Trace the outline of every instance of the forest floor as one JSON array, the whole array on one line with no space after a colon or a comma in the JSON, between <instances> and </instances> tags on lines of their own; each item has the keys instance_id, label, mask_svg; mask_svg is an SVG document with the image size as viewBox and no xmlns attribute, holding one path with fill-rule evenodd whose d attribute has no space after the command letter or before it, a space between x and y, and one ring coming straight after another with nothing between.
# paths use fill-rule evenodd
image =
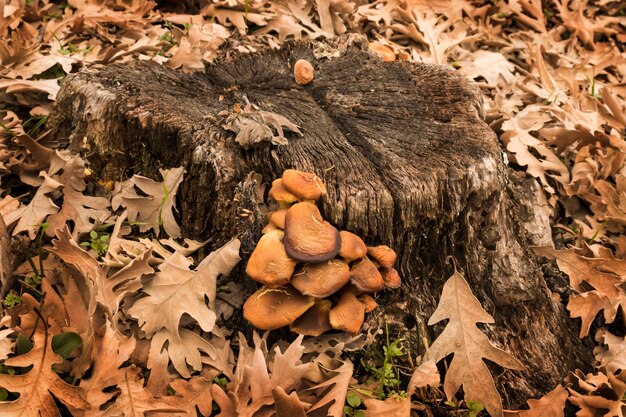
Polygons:
<instances>
[{"instance_id":1,"label":"forest floor","mask_svg":"<svg viewBox=\"0 0 626 417\"><path fill-rule=\"evenodd\" d=\"M606 0L503 0L491 2L460 0L277 0L186 0L178 1L120 0L0 0L0 272L3 310L0 326L0 415L15 416L245 415L342 416L475 415L563 416L566 407L582 416L624 417L626 405L626 2ZM384 330L353 337L342 333L269 346L261 335L234 335L224 324L242 303L235 284L217 287L217 276L227 273L240 261L236 239L204 259L192 258L202 244L182 237L175 213L177 187L184 179L183 169L168 167L161 180L135 176L121 183L95 178L84 160L46 139L46 121L64 78L82 68L131 60L151 60L183 72L197 72L232 55L279 47L287 38L321 40L349 33L367 36L371 51L382 59L447 65L478 84L483 95L486 121L497 134L511 168L525 171L544 187L547 214L552 220L554 249L543 249L539 254L555 260L560 270L569 276L572 296L564 300L573 320L581 320L580 336L596 340L594 371L586 375L575 369L543 399L528 399L529 410L506 411L489 375L478 382L439 373L433 360L410 357L400 340L389 340ZM522 365L499 349L493 359L513 368ZM466 399L457 389L463 383L467 396L473 383L488 387ZM362 349L360 364L351 362L342 351ZM487 369L480 358L463 364L477 373ZM468 301L466 307L482 315L481 304ZM461 288L465 280L456 273L449 280ZM172 282L185 282L185 289L170 290ZM467 326L461 318L448 326ZM166 299L169 315L160 309ZM236 340L237 359L231 348Z\"/></svg>"}]
</instances>

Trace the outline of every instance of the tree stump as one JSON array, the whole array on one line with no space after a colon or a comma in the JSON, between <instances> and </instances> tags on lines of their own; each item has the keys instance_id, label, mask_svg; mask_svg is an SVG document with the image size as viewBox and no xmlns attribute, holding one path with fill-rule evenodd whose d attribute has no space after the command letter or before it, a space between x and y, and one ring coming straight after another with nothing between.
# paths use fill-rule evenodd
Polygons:
<instances>
[{"instance_id":1,"label":"tree stump","mask_svg":"<svg viewBox=\"0 0 626 417\"><path fill-rule=\"evenodd\" d=\"M329 189L320 207L325 218L339 228L359 234L369 245L386 244L398 251L402 288L380 294L380 306L368 320L374 324L389 323L391 331L409 341L412 355L424 354L424 341L431 341L443 328L425 326L439 299L443 285L454 269L446 259L453 256L483 307L495 317L496 324L481 327L493 341L511 353L528 367L522 373L492 368L506 408L521 407L528 398L541 396L557 386L569 370L584 367L592 362L591 347L577 339L578 321L569 319L556 287L567 288L558 274L545 278L529 245L550 243L550 225L541 208L541 192L532 180L510 170L503 161L503 154L494 132L483 122L479 90L448 67L384 61L368 55L366 41L325 44L287 43L282 49L235 57L209 67L205 74L186 75L147 61L92 68L66 78L49 121L53 139L68 140L73 148L84 151L98 177L119 180L136 173L159 179L158 169L184 165L187 173L179 194L180 221L186 234L217 246L236 236L242 240L243 265L260 237L265 218L259 209L264 202L249 174L254 171L269 183L289 167L317 173ZM304 136L287 133L288 145L278 146L265 142L245 151L234 139L235 135L223 128L225 113L248 103L283 116L299 126ZM315 80L306 86L295 84L292 67L298 59L307 59L315 68ZM241 272L235 279L250 282ZM241 209L253 211L249 217Z\"/></svg>"}]
</instances>

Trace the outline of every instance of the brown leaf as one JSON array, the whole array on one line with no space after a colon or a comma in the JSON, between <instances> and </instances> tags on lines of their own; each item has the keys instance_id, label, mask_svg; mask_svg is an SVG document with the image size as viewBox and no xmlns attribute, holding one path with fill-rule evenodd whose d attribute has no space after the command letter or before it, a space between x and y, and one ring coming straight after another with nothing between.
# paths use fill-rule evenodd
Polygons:
<instances>
[{"instance_id":1,"label":"brown leaf","mask_svg":"<svg viewBox=\"0 0 626 417\"><path fill-rule=\"evenodd\" d=\"M620 371L626 372L626 337L618 337L605 330L603 331L599 331L596 335L596 340L606 346L606 349L602 347L598 347L594 348L595 357L602 367L606 368L610 372L616 373Z\"/></svg>"},{"instance_id":2,"label":"brown leaf","mask_svg":"<svg viewBox=\"0 0 626 417\"><path fill-rule=\"evenodd\" d=\"M216 317L214 310L217 277L221 274L228 275L232 269L239 261L239 240L235 239L213 252L201 262L195 270L189 270L193 261L177 252L159 266L159 270L153 279L144 285L143 290L148 296L136 301L128 312L132 317L137 318L142 329L149 338L163 328L169 333L172 340L179 342L179 323L184 313L194 318L205 332L211 332L214 328ZM205 296L209 301L209 306L205 301Z\"/></svg>"},{"instance_id":3,"label":"brown leaf","mask_svg":"<svg viewBox=\"0 0 626 417\"><path fill-rule=\"evenodd\" d=\"M408 384L407 392L409 397L414 393L417 388L421 388L429 386L436 388L440 385L440 376L434 360L428 360L430 361L423 362L414 372Z\"/></svg>"},{"instance_id":4,"label":"brown leaf","mask_svg":"<svg viewBox=\"0 0 626 417\"><path fill-rule=\"evenodd\" d=\"M84 279L90 296L88 307L89 314L93 314L96 308L96 303L100 303L104 307L107 314L111 316L117 312L121 301L128 295L136 291L142 287L141 276L150 274L154 271L147 263L150 256L150 251L145 252L126 266L108 277L108 268L104 268L88 253L81 248L71 236L67 228L57 233L57 239L53 241L53 247L49 250L58 256L67 264L79 272Z\"/></svg>"},{"instance_id":5,"label":"brown leaf","mask_svg":"<svg viewBox=\"0 0 626 417\"><path fill-rule=\"evenodd\" d=\"M151 229L158 235L160 231L160 225L162 225L166 233L171 237L175 238L180 237L180 229L176 222L173 210L175 210L176 194L183 179L184 169L180 167L167 170L159 169L164 181L159 183L142 176L136 175L124 183L120 192L112 198L112 205L115 210L121 205L127 209L129 222L140 222L140 231L145 232ZM133 186L136 186L148 196L141 196L134 191Z\"/></svg>"},{"instance_id":6,"label":"brown leaf","mask_svg":"<svg viewBox=\"0 0 626 417\"><path fill-rule=\"evenodd\" d=\"M445 376L444 388L448 401L452 399L461 386L463 386L466 401L475 401L484 405L487 411L493 416L502 416L502 403L489 370L482 359L487 359L504 367L519 370L525 369L521 363L506 352L492 345L486 337L477 327L477 323L494 323L494 319L483 309L461 274L456 270L444 285L442 295L436 310L428 321L428 325L433 325L445 319L450 319L444 330L433 343L427 352L426 359L433 359L438 362L450 354L455 354Z\"/></svg>"},{"instance_id":7,"label":"brown leaf","mask_svg":"<svg viewBox=\"0 0 626 417\"><path fill-rule=\"evenodd\" d=\"M563 386L559 385L553 390L538 400L534 399L528 400L529 410L505 410L504 413L505 417L564 417L565 404L568 397L568 393Z\"/></svg>"},{"instance_id":8,"label":"brown leaf","mask_svg":"<svg viewBox=\"0 0 626 417\"><path fill-rule=\"evenodd\" d=\"M244 149L249 149L257 143L269 142L275 145L287 145L288 141L284 136L283 126L288 130L302 136L298 126L293 123L283 116L272 112L259 110L251 105L247 105L241 113L238 113L224 124L222 128L236 133L235 141L241 145Z\"/></svg>"},{"instance_id":9,"label":"brown leaf","mask_svg":"<svg viewBox=\"0 0 626 417\"><path fill-rule=\"evenodd\" d=\"M155 398L143 385L143 379L141 376L142 369L132 365L122 369L123 373L123 377L118 382L117 386L120 392L115 401L109 407L102 410L94 410L92 415L95 417L122 417L145 416L156 411L160 413L167 413L168 416L187 416L188 414L185 406L174 396L170 396Z\"/></svg>"},{"instance_id":10,"label":"brown leaf","mask_svg":"<svg viewBox=\"0 0 626 417\"><path fill-rule=\"evenodd\" d=\"M609 259L585 257L577 254L575 249L571 249L558 251L550 247L533 247L536 254L556 260L560 270L566 273L570 279L570 286L582 294L571 297L567 307L573 317L582 317L580 337L585 337L588 333L592 322L598 313L603 309L606 322L610 323L614 321L619 306L626 306L626 292L621 288L622 278L610 272L602 272L601 267L609 263ZM584 292L582 285L583 281L589 284L594 290Z\"/></svg>"},{"instance_id":11,"label":"brown leaf","mask_svg":"<svg viewBox=\"0 0 626 417\"><path fill-rule=\"evenodd\" d=\"M53 370L53 366L63 362L62 358L52 351L52 336L32 309L40 304L26 292L22 297L22 304L28 307L28 311L20 317L24 323L27 321L34 324L32 340L34 347L27 353L4 360L4 366L15 367L31 367L27 373L12 375L0 373L0 386L20 394L19 398L13 401L6 401L0 402L0 413L7 415L19 415L49 417L62 417L54 401L59 401L73 411L84 411L89 409L89 404L84 397L84 390L79 387L69 385Z\"/></svg>"},{"instance_id":12,"label":"brown leaf","mask_svg":"<svg viewBox=\"0 0 626 417\"><path fill-rule=\"evenodd\" d=\"M59 230L63 229L68 222L72 221L74 225L73 232L74 239L81 233L86 233L92 231L96 221L103 223L111 214L109 208L110 204L107 198L100 197L86 196L82 193L86 190L86 184L84 180L85 174L85 164L81 157L74 157L65 162L62 168L63 174L55 178L64 185L63 190L63 204L60 211L48 217L48 227L46 230L46 234L51 237L56 235Z\"/></svg>"},{"instance_id":13,"label":"brown leaf","mask_svg":"<svg viewBox=\"0 0 626 417\"><path fill-rule=\"evenodd\" d=\"M306 417L305 406L298 397L295 391L288 395L281 386L278 386L272 390L272 396L274 401L276 413L276 417Z\"/></svg>"},{"instance_id":14,"label":"brown leaf","mask_svg":"<svg viewBox=\"0 0 626 417\"><path fill-rule=\"evenodd\" d=\"M40 175L44 180L43 184L38 189L28 206L20 208L19 220L13 231L12 235L14 236L26 230L30 239L34 239L37 235L37 231L48 215L56 213L59 209L47 194L57 190L62 187L62 184L49 177L43 170Z\"/></svg>"},{"instance_id":15,"label":"brown leaf","mask_svg":"<svg viewBox=\"0 0 626 417\"><path fill-rule=\"evenodd\" d=\"M364 411L365 417L409 417L411 413L411 404L410 395L401 398L392 396L383 401L375 399L365 399L363 404L367 407Z\"/></svg>"},{"instance_id":16,"label":"brown leaf","mask_svg":"<svg viewBox=\"0 0 626 417\"><path fill-rule=\"evenodd\" d=\"M573 385L567 389L570 394L569 401L581 409L576 415L583 417L587 416L592 417L624 417L626 414L626 400L624 400L626 393L626 373L622 372L618 374L611 373L601 368L599 374L590 374L584 375L579 369L574 373L570 372L565 381Z\"/></svg>"},{"instance_id":17,"label":"brown leaf","mask_svg":"<svg viewBox=\"0 0 626 417\"><path fill-rule=\"evenodd\" d=\"M114 397L115 392L108 389L115 386L123 381L125 376L125 369L120 369L123 363L127 361L135 348L135 338L125 338L111 327L107 325L103 335L96 338L94 350L99 353L99 360L94 361L89 379L81 379L79 386L84 389L86 393L85 397L91 406L91 410L97 410L104 404Z\"/></svg>"}]
</instances>

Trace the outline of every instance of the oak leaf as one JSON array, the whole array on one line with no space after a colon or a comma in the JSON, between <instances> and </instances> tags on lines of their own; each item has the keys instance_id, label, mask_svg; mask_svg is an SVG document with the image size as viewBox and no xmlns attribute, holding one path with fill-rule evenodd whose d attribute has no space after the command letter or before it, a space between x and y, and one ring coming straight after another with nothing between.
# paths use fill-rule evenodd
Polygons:
<instances>
[{"instance_id":1,"label":"oak leaf","mask_svg":"<svg viewBox=\"0 0 626 417\"><path fill-rule=\"evenodd\" d=\"M619 371L626 372L626 337L619 337L605 330L597 332L596 336L596 340L606 346L606 349L600 346L594 348L595 359L600 363L600 366L606 368L607 371L616 373Z\"/></svg>"},{"instance_id":2,"label":"oak leaf","mask_svg":"<svg viewBox=\"0 0 626 417\"><path fill-rule=\"evenodd\" d=\"M440 376L434 360L430 360L424 362L416 368L409 382L407 392L410 397L415 392L416 388L422 388L428 386L435 388L440 385Z\"/></svg>"},{"instance_id":3,"label":"oak leaf","mask_svg":"<svg viewBox=\"0 0 626 417\"><path fill-rule=\"evenodd\" d=\"M81 379L79 386L85 390L85 397L91 406L91 410L98 410L101 406L109 401L114 397L116 393L110 389L124 380L125 372L121 367L129 358L135 347L135 339L122 336L110 326L106 325L103 335L97 335L94 350L99 351L99 359L94 361L89 378L85 379Z\"/></svg>"},{"instance_id":4,"label":"oak leaf","mask_svg":"<svg viewBox=\"0 0 626 417\"><path fill-rule=\"evenodd\" d=\"M534 247L535 254L551 259L555 259L560 270L566 273L569 277L571 287L582 294L571 297L567 307L572 317L581 317L582 321L580 337L585 337L588 333L592 322L600 311L604 309L604 316L607 323L613 322L620 307L626 306L626 293L621 286L622 278L614 273L601 270L604 266L610 263L610 259L585 257L576 253L576 249L570 249L558 251L551 247ZM589 285L594 289L584 292L583 282Z\"/></svg>"},{"instance_id":5,"label":"oak leaf","mask_svg":"<svg viewBox=\"0 0 626 417\"><path fill-rule=\"evenodd\" d=\"M275 145L287 145L288 142L284 135L283 127L288 130L302 136L301 132L297 126L284 116L272 112L260 110L252 105L247 105L242 112L231 117L223 126L223 128L236 133L235 141L241 145L244 149L248 149L258 143L265 142L269 142Z\"/></svg>"},{"instance_id":6,"label":"oak leaf","mask_svg":"<svg viewBox=\"0 0 626 417\"><path fill-rule=\"evenodd\" d=\"M108 199L102 197L88 196L83 194L86 188L86 184L84 180L85 174L85 164L81 157L73 157L64 164L62 175L54 177L64 185L63 190L63 203L60 211L49 216L46 234L51 237L56 235L57 231L62 230L69 221L74 222L73 235L75 238L81 233L86 233L92 231L94 226L94 221L104 222L110 215L108 208L110 205Z\"/></svg>"},{"instance_id":7,"label":"oak leaf","mask_svg":"<svg viewBox=\"0 0 626 417\"><path fill-rule=\"evenodd\" d=\"M235 239L213 252L202 261L195 270L189 270L192 260L177 252L160 265L155 277L144 285L143 290L147 296L136 301L128 311L130 315L138 320L142 330L149 338L162 329L166 330L176 342L180 342L179 325L183 314L187 314L197 321L201 328L206 332L213 331L216 319L215 309L216 281L220 274L227 275L240 260L239 253L240 241Z\"/></svg>"},{"instance_id":8,"label":"oak leaf","mask_svg":"<svg viewBox=\"0 0 626 417\"><path fill-rule=\"evenodd\" d=\"M141 377L142 369L132 365L122 369L123 373L123 378L118 382L117 386L120 392L111 405L103 410L94 410L92 415L95 417L124 417L143 416L147 417L151 414L156 412L163 413L169 416L188 416L186 408L175 397L171 396L156 398L144 387L144 379Z\"/></svg>"},{"instance_id":9,"label":"oak leaf","mask_svg":"<svg viewBox=\"0 0 626 417\"><path fill-rule=\"evenodd\" d=\"M599 373L584 375L579 369L575 373L571 372L565 379L572 386L567 388L570 394L569 401L581 409L576 414L581 417L626 417L626 373L622 372L615 374L611 372L607 372L606 369L600 368Z\"/></svg>"},{"instance_id":10,"label":"oak leaf","mask_svg":"<svg viewBox=\"0 0 626 417\"><path fill-rule=\"evenodd\" d=\"M564 417L564 411L568 394L563 386L559 385L553 390L538 400L534 399L528 400L529 410L505 410L505 417Z\"/></svg>"},{"instance_id":11,"label":"oak leaf","mask_svg":"<svg viewBox=\"0 0 626 417\"><path fill-rule=\"evenodd\" d=\"M93 314L96 308L96 303L100 303L111 317L117 311L122 300L128 295L142 288L141 276L151 274L154 270L147 264L151 251L147 251L120 270L108 276L109 268L103 267L87 252L81 248L71 236L67 227L56 234L58 238L53 241L53 247L49 250L58 256L68 265L75 269L85 280L85 284L89 288L90 298L88 309L89 314Z\"/></svg>"},{"instance_id":12,"label":"oak leaf","mask_svg":"<svg viewBox=\"0 0 626 417\"><path fill-rule=\"evenodd\" d=\"M365 399L364 404L366 408L364 411L364 417L409 417L411 413L411 403L410 396L401 397L391 396L384 400L385 401L374 399Z\"/></svg>"},{"instance_id":13,"label":"oak leaf","mask_svg":"<svg viewBox=\"0 0 626 417\"><path fill-rule=\"evenodd\" d=\"M20 393L19 399L11 401L0 401L0 415L25 416L62 417L55 402L57 399L71 410L77 412L89 409L89 404L84 397L84 389L67 384L52 368L56 365L62 363L63 359L52 350L52 336L34 311L34 307L39 304L27 293L22 295L22 303L30 308L21 318L23 324L32 325L34 332L32 337L33 347L29 352L5 360L3 365L9 367L30 368L26 373L13 375L7 374L0 374L0 386L4 387L10 391Z\"/></svg>"},{"instance_id":14,"label":"oak leaf","mask_svg":"<svg viewBox=\"0 0 626 417\"><path fill-rule=\"evenodd\" d=\"M448 401L452 399L457 391L463 386L466 401L474 401L484 405L491 416L502 417L502 403L489 370L483 359L487 359L504 367L517 370L524 369L523 365L508 353L494 346L478 328L476 323L494 323L494 318L484 310L461 274L455 269L454 274L445 282L440 301L435 311L428 321L428 325L433 325L445 319L450 319L444 330L431 345L424 359L434 359L437 363L450 354L455 354L445 376L444 388Z\"/></svg>"},{"instance_id":15,"label":"oak leaf","mask_svg":"<svg viewBox=\"0 0 626 417\"><path fill-rule=\"evenodd\" d=\"M180 167L167 170L159 169L160 173L163 178L163 182L157 182L151 179L137 175L122 183L120 191L112 198L112 204L114 211L121 205L127 209L129 222L139 222L139 228L142 233L152 229L158 236L161 224L169 237L178 238L181 234L180 228L175 220L174 213L176 206L175 199L178 188L183 179L184 168ZM134 190L134 185L147 195L143 197Z\"/></svg>"},{"instance_id":16,"label":"oak leaf","mask_svg":"<svg viewBox=\"0 0 626 417\"><path fill-rule=\"evenodd\" d=\"M13 231L12 235L14 236L24 231L27 231L30 239L34 239L37 235L37 231L44 221L46 217L57 212L60 208L54 204L52 200L47 194L57 190L62 187L62 184L48 176L46 172L42 171L40 175L44 180L42 185L38 189L31 201L27 206L17 209L20 211L19 220Z\"/></svg>"}]
</instances>

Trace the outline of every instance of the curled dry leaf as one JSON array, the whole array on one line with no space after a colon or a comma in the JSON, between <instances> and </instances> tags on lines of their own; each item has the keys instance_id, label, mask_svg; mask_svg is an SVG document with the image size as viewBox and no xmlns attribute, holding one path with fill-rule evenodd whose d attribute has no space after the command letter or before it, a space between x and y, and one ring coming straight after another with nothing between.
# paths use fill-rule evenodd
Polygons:
<instances>
[{"instance_id":1,"label":"curled dry leaf","mask_svg":"<svg viewBox=\"0 0 626 417\"><path fill-rule=\"evenodd\" d=\"M589 374L585 375L579 370L570 373L565 379L571 386L567 388L571 396L567 399L576 406L581 410L576 414L584 416L623 417L626 412L626 400L624 400L626 393L626 372L621 372L618 374L607 372L605 368L600 368L597 374Z\"/></svg>"},{"instance_id":2,"label":"curled dry leaf","mask_svg":"<svg viewBox=\"0 0 626 417\"><path fill-rule=\"evenodd\" d=\"M235 141L241 145L244 149L249 149L256 144L264 142L269 142L275 145L287 145L288 141L284 134L283 128L296 134L302 136L298 126L285 117L276 113L261 110L250 104L245 106L243 111L230 117L223 126L223 128L236 133Z\"/></svg>"},{"instance_id":3,"label":"curled dry leaf","mask_svg":"<svg viewBox=\"0 0 626 417\"><path fill-rule=\"evenodd\" d=\"M401 397L391 396L383 401L375 399L365 399L364 404L366 408L364 411L364 417L409 417L411 413L411 401L410 396Z\"/></svg>"},{"instance_id":4,"label":"curled dry leaf","mask_svg":"<svg viewBox=\"0 0 626 417\"><path fill-rule=\"evenodd\" d=\"M620 371L626 372L626 337L619 337L606 330L601 330L596 335L596 341L601 342L606 348L599 346L594 349L595 358L599 362L600 366L607 369L607 371L616 373Z\"/></svg>"},{"instance_id":5,"label":"curled dry leaf","mask_svg":"<svg viewBox=\"0 0 626 417\"><path fill-rule=\"evenodd\" d=\"M409 382L407 390L408 396L410 396L414 393L416 389L428 386L435 388L440 385L440 375L433 359L424 362L416 368Z\"/></svg>"}]
</instances>

